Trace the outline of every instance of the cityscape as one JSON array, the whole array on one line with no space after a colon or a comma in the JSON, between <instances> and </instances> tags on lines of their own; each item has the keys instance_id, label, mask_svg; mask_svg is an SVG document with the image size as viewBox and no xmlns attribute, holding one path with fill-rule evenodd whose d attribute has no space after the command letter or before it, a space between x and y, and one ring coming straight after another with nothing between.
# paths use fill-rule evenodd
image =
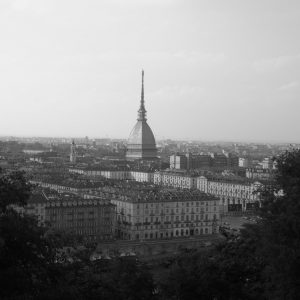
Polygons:
<instances>
[{"instance_id":1,"label":"cityscape","mask_svg":"<svg viewBox=\"0 0 300 300\"><path fill-rule=\"evenodd\" d=\"M48 222L55 228L71 231L84 239L94 241L121 239L129 240L166 239L216 234L222 225L220 215L251 214L261 205L259 192L255 192L272 183L276 166L272 158L289 148L300 145L242 144L229 143L221 144L166 140L157 146L153 133L147 122L144 95L144 71L142 71L141 99L136 123L129 136L127 142L104 139L91 140L87 137L69 140L68 138L2 138L1 149L1 167L10 170L24 170L29 181L37 187L32 198L24 208L26 212L35 215L41 223Z\"/></svg>"},{"instance_id":2,"label":"cityscape","mask_svg":"<svg viewBox=\"0 0 300 300\"><path fill-rule=\"evenodd\" d=\"M183 24L183 33L169 35L183 47L175 37L185 40L191 49L183 55L180 49L171 55L174 69L168 65L169 57L154 49L151 55L141 54L142 45L132 57L127 52L127 46L118 55L114 50L95 58L93 52L100 44L93 44L87 36L85 44L76 46L71 61L65 55L62 61L67 64L81 58L81 69L63 71L67 78L72 72L74 81L64 78L59 85L57 78L61 78L58 54L49 55L49 61L58 59L56 68L42 83L37 74L40 66L35 61L28 72L28 82L24 76L24 85L16 84L9 93L9 78L0 95L5 100L0 130L0 276L4 289L0 292L0 299L300 299L299 251L300 151L298 105L298 72L291 69L298 66L299 54L294 65L290 58L254 63L256 73L270 72L259 78L252 74L247 79L244 73L249 71L249 66L240 61L251 56L236 54L240 70L231 72L223 55L194 57L200 44L184 34L193 32L215 36L210 30L218 32L218 37L228 30L231 15L237 24L243 15L247 19L254 16L256 10L249 4L240 7L230 3L226 8L220 2L218 8L202 4L182 4L180 0L161 4L146 0L144 4L128 1L128 6L116 0L113 4L93 2L94 8L74 2L74 7L66 0L62 6L42 5L33 0L2 5L6 14L62 18L58 11L69 17L74 12L75 20L55 21L71 36L70 28L78 28L78 17L83 17L82 30L94 25L110 24L112 32L122 40L122 28L111 24L119 24L124 12L135 19L134 24L142 22L152 40L158 33L157 40L166 38L153 24L153 33L145 9L163 27L172 25L182 16L186 23L190 17L196 29ZM277 24L274 16L287 17L279 11L281 6L269 8L263 4L257 18L259 24L266 15L273 24ZM199 22L199 16L215 16L228 20L223 31L218 25L204 33L200 30L202 22L208 26L214 23L208 18ZM278 94L291 92L286 96L288 109L278 104L282 96L274 96L274 107L267 99L273 95L263 90L276 82ZM285 63L296 80L283 84L272 77ZM290 50L298 50L299 42L292 42L282 32L270 35L270 43L275 43L276 34L285 41ZM9 99L17 95L13 89L24 91L24 101L32 97L23 108L18 99L13 105ZM118 64L127 55L133 60L131 68L121 62L119 73L107 72L107 64L116 70ZM136 36L132 24L125 22L129 44ZM94 71L87 57L95 59L95 65L103 63L103 75ZM158 6L174 15L165 20L156 15ZM296 23L300 7L294 4L295 11L284 7ZM47 87L50 85L69 101L58 98ZM35 98L39 89L45 88L45 100ZM201 65L208 78L196 79ZM79 47L92 49L90 54L78 54ZM50 53L43 49L41 36L42 63ZM188 85L196 80L207 86L205 88ZM232 46L220 46L220 51L234 52ZM96 20L96 11L104 18L104 21L89 21L89 17ZM265 87L258 94L259 80L265 80ZM115 16L107 20L100 7ZM228 81L236 79L236 95ZM262 54L265 50L263 45L255 44ZM87 76L94 76L99 86L91 88L96 83ZM105 33L104 44L108 41L115 45ZM33 59L24 52L24 61ZM145 67L136 66L145 58ZM257 35L259 26L252 20ZM108 99L93 99L104 94ZM30 93L32 82L38 86ZM261 39L256 36L249 38L256 42ZM139 37L146 45L147 36ZM48 39L53 39L51 25ZM9 41L14 39L0 32ZM288 73L281 75L291 81ZM73 43L64 46L70 50ZM239 76L245 76L240 85ZM141 9L139 16L134 9Z\"/></svg>"}]
</instances>

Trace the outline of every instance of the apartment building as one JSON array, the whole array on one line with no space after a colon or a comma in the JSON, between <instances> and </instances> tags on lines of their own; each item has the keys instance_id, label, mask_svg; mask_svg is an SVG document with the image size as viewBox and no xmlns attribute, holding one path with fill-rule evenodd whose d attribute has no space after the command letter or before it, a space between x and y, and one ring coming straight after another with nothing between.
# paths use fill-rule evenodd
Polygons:
<instances>
[{"instance_id":1,"label":"apartment building","mask_svg":"<svg viewBox=\"0 0 300 300\"><path fill-rule=\"evenodd\" d=\"M48 200L46 203L46 221L54 228L75 234L76 235L81 236L86 240L96 241L103 240L109 240L114 237L115 227L115 205L111 204L110 201L101 199L86 199L70 194L61 194L54 197L49 196Z\"/></svg>"},{"instance_id":2,"label":"apartment building","mask_svg":"<svg viewBox=\"0 0 300 300\"><path fill-rule=\"evenodd\" d=\"M91 197L87 198L69 193L64 192L60 193L54 191L48 190L41 191L41 188L38 192L34 192L28 201L27 205L23 207L14 207L15 210L21 213L25 213L32 216L36 216L38 221L39 225L43 226L46 224L56 229L65 231L82 237L86 240L96 241L101 240L108 240L114 238L116 215L116 206L109 201L99 197Z\"/></svg>"},{"instance_id":3,"label":"apartment building","mask_svg":"<svg viewBox=\"0 0 300 300\"><path fill-rule=\"evenodd\" d=\"M197 178L197 189L206 193L211 194L219 198L220 213L226 213L232 211L243 211L252 210L256 208L260 205L260 195L258 191L262 185L260 182L246 179L244 178L240 178L219 176L209 177L201 176Z\"/></svg>"},{"instance_id":4,"label":"apartment building","mask_svg":"<svg viewBox=\"0 0 300 300\"><path fill-rule=\"evenodd\" d=\"M158 171L154 173L153 182L154 184L164 186L177 188L186 189L191 189L196 188L197 184L197 177L192 175L185 172L181 172L177 171L176 172L168 171Z\"/></svg>"},{"instance_id":5,"label":"apartment building","mask_svg":"<svg viewBox=\"0 0 300 300\"><path fill-rule=\"evenodd\" d=\"M251 179L266 180L270 180L274 177L274 173L270 169L254 168L247 168L246 171L246 177Z\"/></svg>"},{"instance_id":6,"label":"apartment building","mask_svg":"<svg viewBox=\"0 0 300 300\"><path fill-rule=\"evenodd\" d=\"M108 179L123 180L134 180L140 182L153 182L153 173L149 172L133 171L129 170L123 171L125 170L102 170L86 169L74 168L70 168L69 171L71 173L75 173L88 176L93 177L101 176Z\"/></svg>"},{"instance_id":7,"label":"apartment building","mask_svg":"<svg viewBox=\"0 0 300 300\"><path fill-rule=\"evenodd\" d=\"M219 210L219 202L216 197L202 193L196 190L191 191L187 190L161 189L156 188L146 191L132 191L128 193L123 191L121 195L115 195L111 201L117 208L117 217L116 234L119 238L133 240L162 239L185 237L196 235L210 235L218 232Z\"/></svg>"}]
</instances>

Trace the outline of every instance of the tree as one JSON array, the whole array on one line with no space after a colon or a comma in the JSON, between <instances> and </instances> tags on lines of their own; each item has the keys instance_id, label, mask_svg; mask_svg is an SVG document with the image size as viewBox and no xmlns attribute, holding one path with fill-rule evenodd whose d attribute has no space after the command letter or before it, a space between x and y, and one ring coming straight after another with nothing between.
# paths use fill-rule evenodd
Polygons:
<instances>
[{"instance_id":1,"label":"tree","mask_svg":"<svg viewBox=\"0 0 300 300\"><path fill-rule=\"evenodd\" d=\"M195 299L227 299L228 291L224 281L221 276L218 264L216 260L215 252L211 256L207 253L196 253L192 254L185 254L178 257L171 265L169 271L166 276L161 278L159 285L159 291L162 299L178 299L182 300Z\"/></svg>"},{"instance_id":2,"label":"tree","mask_svg":"<svg viewBox=\"0 0 300 300\"><path fill-rule=\"evenodd\" d=\"M18 205L23 206L26 204L31 192L32 187L26 180L23 172L16 171L8 174L3 172L3 171L0 167L0 214L5 212L9 207L11 205Z\"/></svg>"},{"instance_id":3,"label":"tree","mask_svg":"<svg viewBox=\"0 0 300 300\"><path fill-rule=\"evenodd\" d=\"M40 293L37 299L78 299L91 299L89 300L97 299L108 300L112 299L129 300L146 300L154 299L154 285L152 276L145 264L141 263L134 258L118 258L110 260L102 260L90 262L86 261L78 261L68 264L61 265L59 279L55 285L44 292Z\"/></svg>"},{"instance_id":4,"label":"tree","mask_svg":"<svg viewBox=\"0 0 300 300\"><path fill-rule=\"evenodd\" d=\"M265 287L266 297L270 297L274 299L300 299L300 150L285 151L281 156L276 159L277 167L276 184L273 189L266 190L264 194L265 200L262 207L261 214L262 219L258 226L261 231L260 243L257 249L258 254L266 259L266 267L264 271Z\"/></svg>"},{"instance_id":5,"label":"tree","mask_svg":"<svg viewBox=\"0 0 300 300\"><path fill-rule=\"evenodd\" d=\"M18 297L20 294L24 296L37 294L39 290L47 286L51 278L50 266L53 265L55 254L53 248L49 247L49 241L45 237L45 233L46 229L38 226L37 220L35 218L17 213L12 207L15 205L24 206L26 203L31 191L31 185L27 183L22 172L5 173L0 170L0 268L0 280L1 284L0 297Z\"/></svg>"},{"instance_id":6,"label":"tree","mask_svg":"<svg viewBox=\"0 0 300 300\"><path fill-rule=\"evenodd\" d=\"M276 159L278 168L275 183L262 191L263 200L260 212L261 219L258 223L245 226L238 237L230 237L216 248L214 253L207 255L197 254L195 258L181 257L175 261L167 276L161 285L161 290L166 299L289 299L300 299L300 150L292 150L284 153Z\"/></svg>"},{"instance_id":7,"label":"tree","mask_svg":"<svg viewBox=\"0 0 300 300\"><path fill-rule=\"evenodd\" d=\"M32 295L37 293L39 289L44 288L49 282L50 278L48 268L53 261L53 253L49 247L47 242L44 238L44 229L38 226L36 220L31 217L21 215L11 209L6 211L0 218L0 235L1 239L0 254L0 280L1 284L0 297L23 295L28 293Z\"/></svg>"}]
</instances>

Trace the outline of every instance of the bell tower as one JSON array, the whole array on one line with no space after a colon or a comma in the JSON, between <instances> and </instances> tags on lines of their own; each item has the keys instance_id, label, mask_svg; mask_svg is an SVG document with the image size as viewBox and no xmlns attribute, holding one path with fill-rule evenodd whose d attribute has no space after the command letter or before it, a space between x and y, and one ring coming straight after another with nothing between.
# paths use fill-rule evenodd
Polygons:
<instances>
[{"instance_id":1,"label":"bell tower","mask_svg":"<svg viewBox=\"0 0 300 300\"><path fill-rule=\"evenodd\" d=\"M74 141L74 140L73 138L71 145L70 158L70 162L72 163L76 163L76 157L77 159L76 155L77 157L76 150L76 145Z\"/></svg>"}]
</instances>

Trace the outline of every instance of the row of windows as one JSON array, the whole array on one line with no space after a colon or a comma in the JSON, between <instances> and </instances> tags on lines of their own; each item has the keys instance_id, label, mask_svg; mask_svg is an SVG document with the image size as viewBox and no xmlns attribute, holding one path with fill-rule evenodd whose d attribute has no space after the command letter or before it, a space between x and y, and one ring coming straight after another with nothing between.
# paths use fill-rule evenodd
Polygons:
<instances>
[{"instance_id":1,"label":"row of windows","mask_svg":"<svg viewBox=\"0 0 300 300\"><path fill-rule=\"evenodd\" d=\"M126 239L130 239L133 238L137 240L144 239L156 239L169 238L178 237L189 236L198 235L209 234L209 232L208 228L196 228L191 230L189 229L184 229L167 232L156 232L158 231L152 232L145 232L144 234L140 233L136 233L134 236L129 233L124 233L123 232L122 237Z\"/></svg>"},{"instance_id":2,"label":"row of windows","mask_svg":"<svg viewBox=\"0 0 300 300\"><path fill-rule=\"evenodd\" d=\"M159 211L158 209L154 211L153 210L149 211L147 208L145 211L145 215L149 215L148 214L152 215L164 214L170 214L168 213L174 214L174 209L167 209ZM179 212L179 208L178 207L175 211L175 213L189 213L189 212L193 213L194 211L194 210L193 206L191 209L187 208L186 209L182 208ZM137 210L136 214L138 215L143 213L143 211ZM197 212L199 212L200 210L198 207L195 210ZM204 208L202 208L201 207L201 212L204 212ZM206 207L205 211L208 211L208 207ZM125 212L121 210L122 214L123 213ZM214 207L214 210L216 210L216 207Z\"/></svg>"},{"instance_id":3,"label":"row of windows","mask_svg":"<svg viewBox=\"0 0 300 300\"><path fill-rule=\"evenodd\" d=\"M86 215L92 215L96 214L100 216L102 216L113 213L113 211L108 210L94 211L96 210L88 211L80 211L74 210L70 211L58 210L48 210L48 214L51 215L79 215L77 216Z\"/></svg>"},{"instance_id":4,"label":"row of windows","mask_svg":"<svg viewBox=\"0 0 300 300\"><path fill-rule=\"evenodd\" d=\"M176 216L175 219L177 221L182 220L180 221L184 221L184 218L186 221L193 220L204 219L204 217L207 221L208 217L208 215L205 215L205 217L201 213L200 217L199 215L190 215L192 216L186 215ZM174 220L174 216L169 217L169 216L164 217L166 218L157 217L155 218L155 222L164 221L165 218L165 221L172 221ZM147 216L145 219L145 222L154 222L154 217L148 218ZM137 218L137 222L139 222L139 220L141 219ZM213 216L216 217L216 215Z\"/></svg>"},{"instance_id":5,"label":"row of windows","mask_svg":"<svg viewBox=\"0 0 300 300\"><path fill-rule=\"evenodd\" d=\"M208 220L208 214L193 215L189 215L183 214L185 215L177 216L179 215L173 216L174 215L162 217L149 217L141 218L137 217L136 220L138 222L144 222L151 222L170 221L175 221L173 220L179 221L179 220L183 221L184 219L188 221L191 220L205 219ZM129 221L129 223L132 219L132 217L130 216L119 215L117 216L118 220ZM216 218L216 214L214 214L213 216L214 220Z\"/></svg>"},{"instance_id":6,"label":"row of windows","mask_svg":"<svg viewBox=\"0 0 300 300\"><path fill-rule=\"evenodd\" d=\"M173 224L175 223L170 224L158 225L145 225L144 228L145 230L152 229L160 229L177 228L182 227L180 228L189 227L187 228L198 226L204 227L202 226L208 226L210 225L209 222L203 221L206 223L198 223L200 222L192 223L179 223ZM136 229L141 229L144 227L142 226L136 226Z\"/></svg>"},{"instance_id":7,"label":"row of windows","mask_svg":"<svg viewBox=\"0 0 300 300\"><path fill-rule=\"evenodd\" d=\"M209 202L199 201L194 201L190 202L186 201L188 202L176 202L176 207L183 206L187 206L187 207L196 205L197 206L202 205L200 206L204 205L208 206L209 205ZM147 203L145 206L146 210L150 205L151 209L154 205L152 202L149 206ZM157 208L159 208L159 204L155 204L156 209ZM164 207L164 203L160 203L160 206L163 207ZM216 201L215 200L213 204L216 205ZM137 207L138 210L140 208L138 204ZM212 204L212 202L210 202L211 206Z\"/></svg>"}]
</instances>

